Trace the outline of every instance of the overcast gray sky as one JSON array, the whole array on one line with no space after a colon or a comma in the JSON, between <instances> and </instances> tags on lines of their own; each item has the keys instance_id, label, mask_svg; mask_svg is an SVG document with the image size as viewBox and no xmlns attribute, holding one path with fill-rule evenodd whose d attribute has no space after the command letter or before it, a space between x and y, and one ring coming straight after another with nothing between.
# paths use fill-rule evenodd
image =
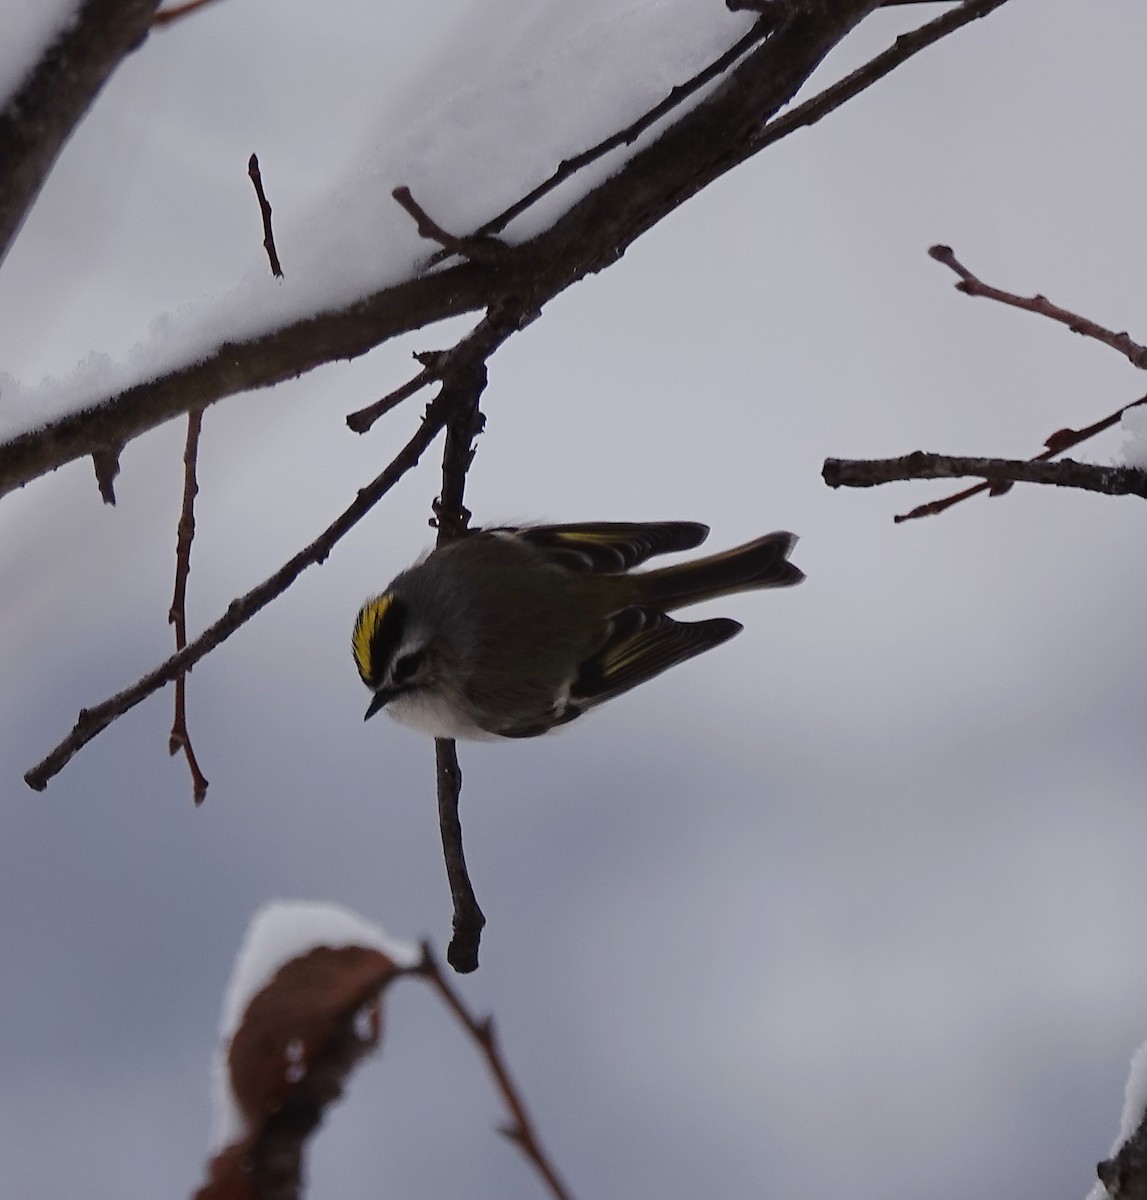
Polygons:
<instances>
[{"instance_id":1,"label":"overcast gray sky","mask_svg":"<svg viewBox=\"0 0 1147 1200\"><path fill-rule=\"evenodd\" d=\"M1033 317L961 296L925 249L943 240L980 276L1147 338L1143 307L1147 8L1133 0L1013 0L832 115L729 175L641 239L615 267L576 286L495 358L468 501L478 519L703 519L719 548L777 527L796 530L805 586L713 605L747 625L741 637L545 740L462 747L467 852L488 924L480 971L461 986L476 1007L493 1011L546 1143L576 1195L964 1200L989 1194L1083 1197L1116 1131L1128 1057L1147 1034L1147 835L1142 520L1139 502L1028 488L900 527L890 517L946 489L925 485L831 493L818 475L823 458L934 451L1029 456L1055 428L1087 424L1142 394L1142 380L1114 353ZM0 503L0 1194L27 1199L181 1196L200 1180L211 1120L207 1077L224 983L249 916L277 896L337 900L406 939L448 940L449 902L438 846L430 742L388 721L361 722L366 697L348 655L356 607L433 538L425 520L439 481L432 457L320 567L194 671L188 688L192 737L212 790L195 811L183 762L166 756L170 696L155 697L112 726L39 796L20 779L77 715L165 658L184 428L175 422L126 449L115 510L99 505L89 462L68 466ZM292 244L340 176L491 46L513 3L376 6L226 0L151 43L124 66L67 148L0 275L0 369L25 381L68 370L91 349L122 356L155 320L262 269L261 233L245 164L258 151L290 273ZM209 411L204 427L189 621L196 631L317 533L412 432L420 400L356 439L342 417L408 378L412 351L448 345L442 328ZM313 1147L312 1196L540 1195L496 1125L500 1111L470 1047L413 981L392 993L383 1058L365 1066ZM910 6L874 16L821 78L847 69L938 8ZM1118 430L1087 448L1101 462L1119 455Z\"/></svg>"}]
</instances>

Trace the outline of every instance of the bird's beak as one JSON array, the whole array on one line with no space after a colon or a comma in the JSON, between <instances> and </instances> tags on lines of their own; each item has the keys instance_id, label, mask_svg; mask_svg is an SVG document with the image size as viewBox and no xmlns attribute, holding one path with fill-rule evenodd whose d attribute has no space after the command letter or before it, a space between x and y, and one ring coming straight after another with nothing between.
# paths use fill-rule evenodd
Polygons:
<instances>
[{"instance_id":1,"label":"bird's beak","mask_svg":"<svg viewBox=\"0 0 1147 1200\"><path fill-rule=\"evenodd\" d=\"M384 708L388 702L394 698L398 693L397 689L391 689L383 688L376 691L372 698L364 716L364 721L369 719Z\"/></svg>"}]
</instances>

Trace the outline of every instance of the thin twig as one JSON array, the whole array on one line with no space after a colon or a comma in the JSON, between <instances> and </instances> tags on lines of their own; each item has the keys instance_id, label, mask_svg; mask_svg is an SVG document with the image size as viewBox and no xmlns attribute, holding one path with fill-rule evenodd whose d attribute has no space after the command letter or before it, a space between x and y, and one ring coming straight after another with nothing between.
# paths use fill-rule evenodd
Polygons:
<instances>
[{"instance_id":1,"label":"thin twig","mask_svg":"<svg viewBox=\"0 0 1147 1200\"><path fill-rule=\"evenodd\" d=\"M153 17L153 25L159 26L166 25L214 2L214 0L186 0L186 2L158 12Z\"/></svg>"},{"instance_id":2,"label":"thin twig","mask_svg":"<svg viewBox=\"0 0 1147 1200\"><path fill-rule=\"evenodd\" d=\"M461 998L447 981L428 946L424 944L419 973L431 983L461 1024L476 1042L485 1059L512 1121L503 1131L522 1151L544 1180L554 1200L572 1200L572 1195L561 1181L541 1145L529 1114L507 1067L496 1039L491 1018L477 1019L469 1012Z\"/></svg>"},{"instance_id":3,"label":"thin twig","mask_svg":"<svg viewBox=\"0 0 1147 1200\"><path fill-rule=\"evenodd\" d=\"M92 458L99 492L104 503L113 506L116 502L114 483L120 471L120 456L124 446L119 444L100 448L93 452Z\"/></svg>"},{"instance_id":4,"label":"thin twig","mask_svg":"<svg viewBox=\"0 0 1147 1200\"><path fill-rule=\"evenodd\" d=\"M1043 460L1021 460L945 455L917 451L897 458L877 460L852 460L826 459L821 473L829 487L866 487L905 480L975 476L987 481L983 487L1022 482L1077 488L1112 495L1133 495L1147 499L1147 471L1125 466L1107 466L1065 459L1054 462Z\"/></svg>"},{"instance_id":5,"label":"thin twig","mask_svg":"<svg viewBox=\"0 0 1147 1200\"><path fill-rule=\"evenodd\" d=\"M752 141L754 154L800 128L812 125L853 97L877 82L914 55L972 21L987 16L1007 0L965 0L962 4L916 29L898 36L892 46L823 91L768 122Z\"/></svg>"},{"instance_id":6,"label":"thin twig","mask_svg":"<svg viewBox=\"0 0 1147 1200\"><path fill-rule=\"evenodd\" d=\"M1073 332L1098 341L1120 352L1137 368L1147 369L1147 347L1136 342L1125 332L1116 333L1087 318L1056 305L1042 295L1023 297L984 283L957 260L950 246L938 244L930 247L928 252L931 257L952 269L962 279L955 287L967 295L989 298L1009 306L1029 311L1066 325Z\"/></svg>"},{"instance_id":7,"label":"thin twig","mask_svg":"<svg viewBox=\"0 0 1147 1200\"><path fill-rule=\"evenodd\" d=\"M742 38L695 76L672 89L665 98L630 125L586 150L563 161L547 179L502 212L478 228L475 237L487 236L500 232L514 219L581 169L619 147L631 144L657 121L728 69L753 46L765 38L776 26L779 16L770 12L767 20L763 15Z\"/></svg>"},{"instance_id":8,"label":"thin twig","mask_svg":"<svg viewBox=\"0 0 1147 1200\"><path fill-rule=\"evenodd\" d=\"M435 742L439 822L445 863L454 909L452 938L447 951L447 962L460 975L477 970L480 939L485 920L472 886L465 861L459 812L459 803L462 780L454 738L437 738Z\"/></svg>"},{"instance_id":9,"label":"thin twig","mask_svg":"<svg viewBox=\"0 0 1147 1200\"><path fill-rule=\"evenodd\" d=\"M465 862L459 808L462 778L454 739L436 738L436 770L439 822L445 863L453 904L453 936L447 951L448 962L459 974L477 970L479 945L485 917L477 901ZM457 397L447 429L442 462L442 489L434 506L438 546L466 534L470 514L464 503L465 482L474 455L473 444L485 424L478 405L487 381L485 360L474 363L450 381Z\"/></svg>"},{"instance_id":10,"label":"thin twig","mask_svg":"<svg viewBox=\"0 0 1147 1200\"><path fill-rule=\"evenodd\" d=\"M254 186L260 208L264 233L263 243L273 275L277 278L284 277L275 244L272 225L272 208L265 194L257 155L253 152L249 158L248 173Z\"/></svg>"},{"instance_id":11,"label":"thin twig","mask_svg":"<svg viewBox=\"0 0 1147 1200\"><path fill-rule=\"evenodd\" d=\"M1126 332L1116 333L1082 316L1052 303L1044 296L1022 297L985 283L960 263L949 245L937 244L929 248L929 255L955 272L960 278L957 288L969 295L989 298L1009 306L1032 312L1065 325L1072 331L1100 342L1120 352L1135 366L1147 369L1147 348L1134 341ZM1117 424L1128 409L1147 403L1146 396L1118 409L1098 421L1079 430L1068 428L1058 430L1045 439L1045 450L1032 458L1030 462L1043 462ZM928 502L893 518L896 523L942 513L951 507L985 491L996 496L1005 493L1011 485L1007 482L997 481L977 484L936 500Z\"/></svg>"},{"instance_id":12,"label":"thin twig","mask_svg":"<svg viewBox=\"0 0 1147 1200\"><path fill-rule=\"evenodd\" d=\"M1079 430L1064 427L1052 433L1045 441L1045 450L1032 458L1031 462L1044 462L1117 424L1128 409L1147 403L1146 396L1126 405L1098 421ZM909 512L894 517L895 523L941 513L956 504L985 491L994 496L1006 493L1010 488L1010 483L997 482L978 484L946 497L918 506Z\"/></svg>"},{"instance_id":13,"label":"thin twig","mask_svg":"<svg viewBox=\"0 0 1147 1200\"><path fill-rule=\"evenodd\" d=\"M505 245L496 239L479 233L466 237L459 237L448 232L432 219L413 197L408 186L402 185L392 190L394 200L415 220L419 236L437 243L450 254L457 254L479 263L493 264L505 255Z\"/></svg>"},{"instance_id":14,"label":"thin twig","mask_svg":"<svg viewBox=\"0 0 1147 1200\"><path fill-rule=\"evenodd\" d=\"M446 383L428 407L418 431L378 476L358 492L356 499L314 541L251 591L231 602L227 610L193 642L126 689L93 708L81 710L73 729L44 759L25 774L25 780L34 790L42 790L78 751L118 717L179 676L224 641L266 605L283 593L308 566L323 562L332 549L417 462L452 416L451 406L459 402L458 394ZM520 326L523 319L517 311L506 309L488 315L447 354L463 367L486 358Z\"/></svg>"},{"instance_id":15,"label":"thin twig","mask_svg":"<svg viewBox=\"0 0 1147 1200\"><path fill-rule=\"evenodd\" d=\"M155 692L187 671L289 587L305 568L325 560L330 551L418 461L446 423L448 412L436 401L430 402L417 432L378 477L359 491L355 500L319 537L251 591L231 602L226 612L193 642L126 689L91 709L82 709L71 732L49 754L25 775L25 782L40 792L79 750L116 719Z\"/></svg>"},{"instance_id":16,"label":"thin twig","mask_svg":"<svg viewBox=\"0 0 1147 1200\"><path fill-rule=\"evenodd\" d=\"M190 568L191 550L195 532L194 502L198 491L196 475L198 449L204 410L196 409L189 413L184 459L184 492L177 531L176 566L173 598L168 617L169 623L174 625L176 653L187 646L186 619L186 594ZM191 743L186 716L186 672L175 678L174 716L168 746L171 756L183 750L192 779L194 803L199 806L206 797L208 783L199 766Z\"/></svg>"},{"instance_id":17,"label":"thin twig","mask_svg":"<svg viewBox=\"0 0 1147 1200\"><path fill-rule=\"evenodd\" d=\"M438 371L427 367L415 377L372 404L347 415L345 419L348 426L352 431L362 434L368 431L378 419L396 407L404 400L440 377Z\"/></svg>"}]
</instances>

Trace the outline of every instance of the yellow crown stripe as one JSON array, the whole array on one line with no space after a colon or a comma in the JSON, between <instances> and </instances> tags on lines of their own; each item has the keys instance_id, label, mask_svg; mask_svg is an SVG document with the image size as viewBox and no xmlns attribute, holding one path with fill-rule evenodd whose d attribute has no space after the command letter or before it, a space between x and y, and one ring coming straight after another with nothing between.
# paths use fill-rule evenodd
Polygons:
<instances>
[{"instance_id":1,"label":"yellow crown stripe","mask_svg":"<svg viewBox=\"0 0 1147 1200\"><path fill-rule=\"evenodd\" d=\"M356 666L361 677L369 683L375 674L371 651L372 642L392 603L392 596L388 593L366 602L359 611L352 635L352 648Z\"/></svg>"}]
</instances>

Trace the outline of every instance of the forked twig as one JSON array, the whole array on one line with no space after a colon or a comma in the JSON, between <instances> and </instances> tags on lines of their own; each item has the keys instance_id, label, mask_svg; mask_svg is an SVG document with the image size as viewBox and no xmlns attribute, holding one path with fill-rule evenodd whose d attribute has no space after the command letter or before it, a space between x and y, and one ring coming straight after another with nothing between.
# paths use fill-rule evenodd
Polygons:
<instances>
[{"instance_id":1,"label":"forked twig","mask_svg":"<svg viewBox=\"0 0 1147 1200\"><path fill-rule=\"evenodd\" d=\"M415 220L419 235L440 245L447 253L460 255L479 263L492 264L504 256L506 248L503 243L480 232L466 237L459 237L448 232L432 219L413 197L409 188L403 184L393 189L392 197Z\"/></svg>"},{"instance_id":2,"label":"forked twig","mask_svg":"<svg viewBox=\"0 0 1147 1200\"><path fill-rule=\"evenodd\" d=\"M458 402L457 394L446 384L427 408L420 427L379 476L359 491L355 499L317 538L251 591L231 602L226 612L194 641L126 689L93 708L81 710L73 729L44 759L25 774L25 780L34 790L42 790L77 752L117 718L186 671L225 640L275 598L282 594L307 567L323 562L332 549L418 461L452 416L451 405ZM506 309L488 315L448 353L463 365L475 358L483 361L523 323L519 312Z\"/></svg>"},{"instance_id":3,"label":"forked twig","mask_svg":"<svg viewBox=\"0 0 1147 1200\"><path fill-rule=\"evenodd\" d=\"M572 1200L572 1195L561 1181L541 1145L532 1121L504 1060L495 1036L492 1018L477 1019L468 1010L460 997L447 981L428 947L424 943L422 960L418 971L436 989L451 1011L477 1044L485 1059L511 1118L510 1123L501 1130L525 1155L545 1182L554 1200Z\"/></svg>"},{"instance_id":4,"label":"forked twig","mask_svg":"<svg viewBox=\"0 0 1147 1200\"><path fill-rule=\"evenodd\" d=\"M187 645L186 620L186 594L189 575L191 550L195 532L194 502L198 491L196 475L197 458L203 415L203 409L194 409L188 415L188 425L184 456L184 488L180 519L177 528L176 568L173 598L168 617L169 624L174 625L176 652L182 651ZM208 783L199 766L191 742L186 719L186 672L175 678L174 716L168 746L171 756L183 750L192 777L194 803L199 806L206 797Z\"/></svg>"},{"instance_id":5,"label":"forked twig","mask_svg":"<svg viewBox=\"0 0 1147 1200\"><path fill-rule=\"evenodd\" d=\"M131 686L91 709L82 709L71 732L38 764L25 774L25 782L40 792L79 750L115 720L156 691L179 677L224 641L274 599L283 593L305 568L323 561L331 550L417 462L444 427L448 414L434 401L428 407L418 430L380 475L359 491L354 502L311 543L251 591L233 601L225 612L194 641Z\"/></svg>"}]
</instances>

